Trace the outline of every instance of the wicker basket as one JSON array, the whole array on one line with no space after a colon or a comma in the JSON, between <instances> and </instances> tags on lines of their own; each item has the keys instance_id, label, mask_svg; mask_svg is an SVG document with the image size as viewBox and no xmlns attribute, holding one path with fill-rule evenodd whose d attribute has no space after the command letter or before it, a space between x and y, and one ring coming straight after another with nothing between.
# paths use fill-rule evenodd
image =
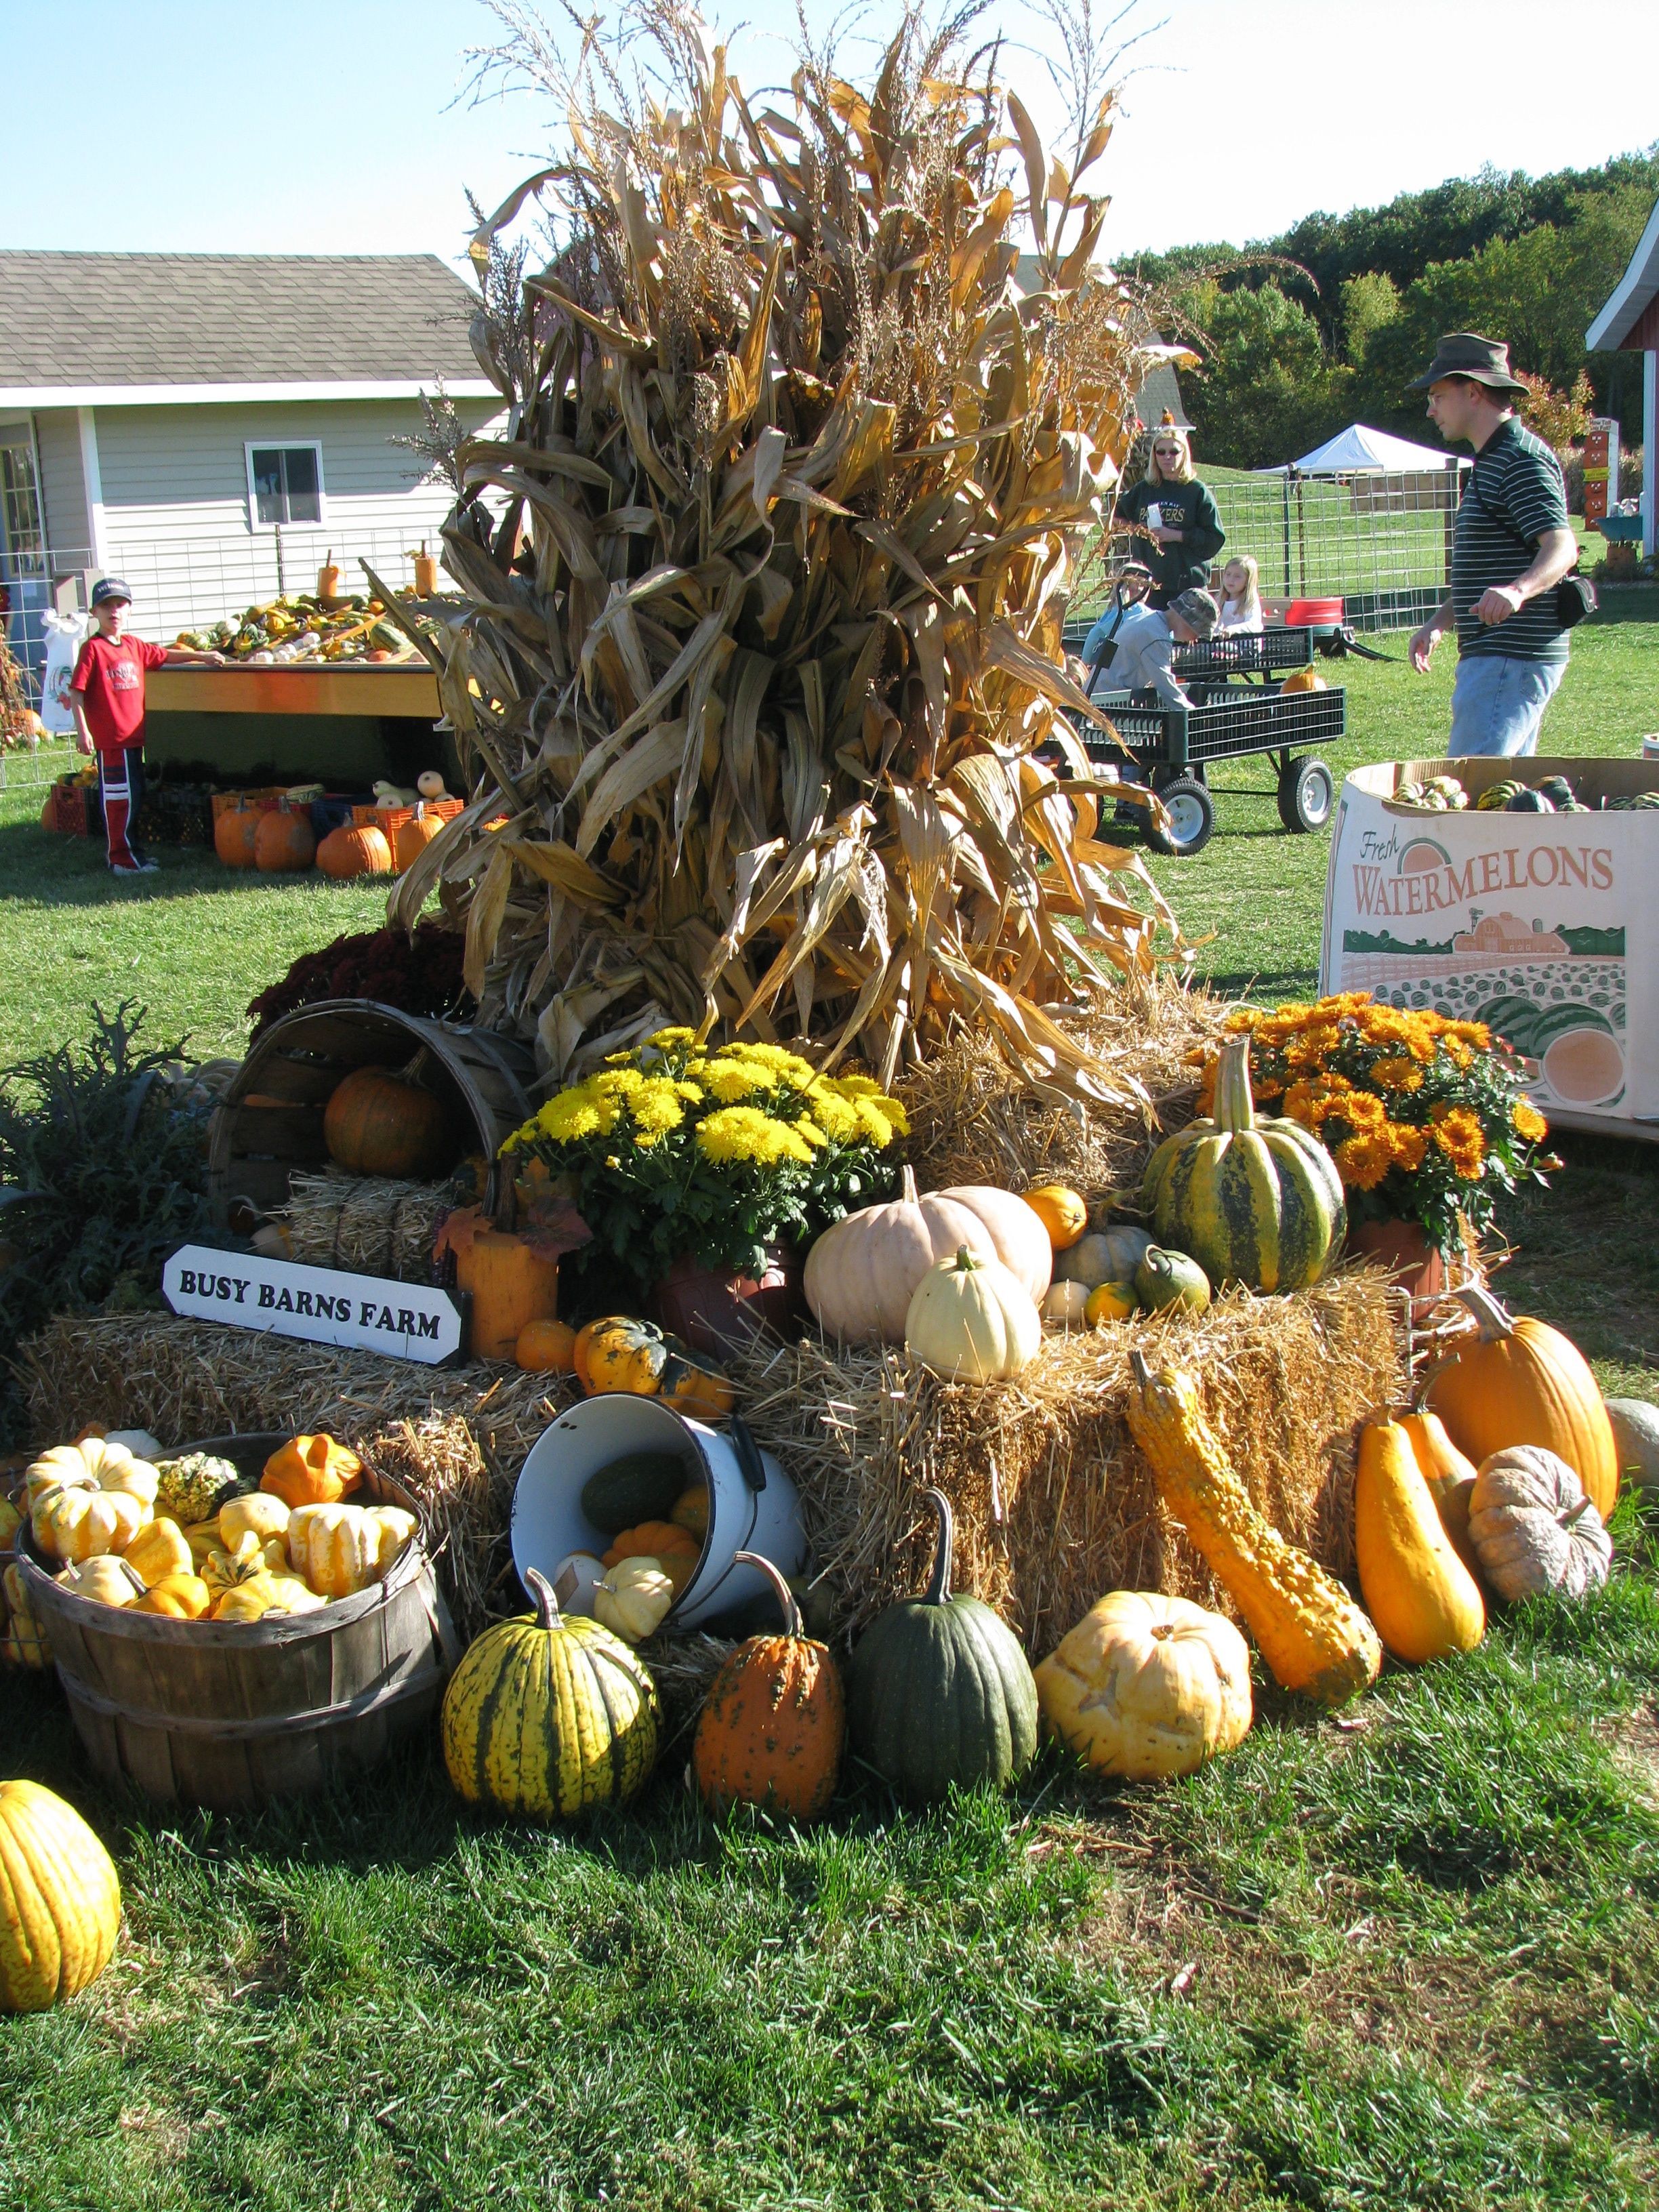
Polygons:
<instances>
[{"instance_id":1,"label":"wicker basket","mask_svg":"<svg viewBox=\"0 0 1659 2212\"><path fill-rule=\"evenodd\" d=\"M44 1625L78 1732L93 1766L107 1783L131 1783L152 1799L227 1810L257 1806L349 1780L378 1763L396 1743L428 1725L459 1650L434 1568L417 1536L380 1584L312 1613L244 1624L180 1621L104 1605L63 1589L24 1534L18 1558L31 1605ZM255 1474L285 1437L276 1434L212 1439L187 1448L234 1458L246 1474ZM416 1511L416 1501L394 1481L366 1470L366 1496Z\"/></svg>"}]
</instances>

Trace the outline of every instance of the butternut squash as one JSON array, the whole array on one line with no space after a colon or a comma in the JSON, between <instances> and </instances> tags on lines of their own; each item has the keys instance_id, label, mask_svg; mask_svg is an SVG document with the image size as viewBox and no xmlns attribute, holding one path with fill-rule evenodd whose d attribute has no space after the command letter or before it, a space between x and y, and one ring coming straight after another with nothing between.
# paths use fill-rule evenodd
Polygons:
<instances>
[{"instance_id":1,"label":"butternut squash","mask_svg":"<svg viewBox=\"0 0 1659 2212\"><path fill-rule=\"evenodd\" d=\"M1401 1416L1399 1425L1407 1433L1416 1463L1425 1480L1443 1528L1463 1565L1479 1583L1480 1569L1468 1529L1471 1498L1478 1470L1452 1442L1438 1416L1430 1413L1416 1412Z\"/></svg>"},{"instance_id":2,"label":"butternut squash","mask_svg":"<svg viewBox=\"0 0 1659 2212\"><path fill-rule=\"evenodd\" d=\"M1131 1349L1135 1382L1127 1403L1128 1423L1158 1480L1160 1495L1237 1606L1279 1684L1334 1708L1370 1686L1382 1668L1382 1647L1372 1624L1343 1587L1304 1552L1287 1540L1257 1510L1203 1415L1191 1376L1165 1366L1154 1375L1139 1349Z\"/></svg>"},{"instance_id":3,"label":"butternut squash","mask_svg":"<svg viewBox=\"0 0 1659 2212\"><path fill-rule=\"evenodd\" d=\"M1476 1648L1486 1632L1484 1604L1478 1586L1453 1547L1403 1423L1386 1421L1369 1424L1361 1433L1355 1497L1355 1541L1362 1595L1387 1650L1396 1658L1419 1664Z\"/></svg>"}]
</instances>

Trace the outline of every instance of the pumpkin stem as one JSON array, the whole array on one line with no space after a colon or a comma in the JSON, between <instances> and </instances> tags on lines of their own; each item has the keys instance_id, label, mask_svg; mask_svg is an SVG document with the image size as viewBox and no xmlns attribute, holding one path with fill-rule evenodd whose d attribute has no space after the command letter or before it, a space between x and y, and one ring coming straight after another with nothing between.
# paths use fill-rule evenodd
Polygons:
<instances>
[{"instance_id":1,"label":"pumpkin stem","mask_svg":"<svg viewBox=\"0 0 1659 2212\"><path fill-rule=\"evenodd\" d=\"M526 1570L524 1578L538 1611L538 1624L543 1630L551 1632L563 1624L556 1595L551 1583L537 1569Z\"/></svg>"},{"instance_id":2,"label":"pumpkin stem","mask_svg":"<svg viewBox=\"0 0 1659 2212\"><path fill-rule=\"evenodd\" d=\"M952 1273L959 1274L978 1272L982 1268L983 1261L973 1253L969 1247L964 1244L959 1247L954 1261L951 1263Z\"/></svg>"},{"instance_id":3,"label":"pumpkin stem","mask_svg":"<svg viewBox=\"0 0 1659 2212\"><path fill-rule=\"evenodd\" d=\"M902 1168L902 1201L913 1206L918 1203L918 1190L913 1168L907 1163Z\"/></svg>"},{"instance_id":4,"label":"pumpkin stem","mask_svg":"<svg viewBox=\"0 0 1659 2212\"><path fill-rule=\"evenodd\" d=\"M1152 1375L1149 1364L1144 1354L1138 1346L1130 1346L1129 1355L1132 1369L1137 1385L1143 1390L1148 1387L1152 1380Z\"/></svg>"},{"instance_id":5,"label":"pumpkin stem","mask_svg":"<svg viewBox=\"0 0 1659 2212\"><path fill-rule=\"evenodd\" d=\"M1256 1125L1249 1070L1249 1038L1246 1036L1232 1039L1220 1047L1211 1117L1218 1129L1235 1132L1249 1130Z\"/></svg>"},{"instance_id":6,"label":"pumpkin stem","mask_svg":"<svg viewBox=\"0 0 1659 2212\"><path fill-rule=\"evenodd\" d=\"M954 1519L950 1502L942 1491L931 1487L923 1494L934 1510L938 1530L934 1559L930 1580L921 1601L932 1606L943 1605L950 1601L954 1532Z\"/></svg>"},{"instance_id":7,"label":"pumpkin stem","mask_svg":"<svg viewBox=\"0 0 1659 2212\"><path fill-rule=\"evenodd\" d=\"M775 1563L760 1554L741 1550L732 1554L733 1564L761 1569L772 1584L783 1612L786 1638L800 1640L805 1635L803 1618L793 1593Z\"/></svg>"},{"instance_id":8,"label":"pumpkin stem","mask_svg":"<svg viewBox=\"0 0 1659 2212\"><path fill-rule=\"evenodd\" d=\"M1479 1325L1480 1341L1486 1342L1498 1340L1513 1334L1513 1322L1508 1311L1492 1292L1483 1285L1470 1284L1457 1290L1454 1294L1474 1316Z\"/></svg>"}]
</instances>

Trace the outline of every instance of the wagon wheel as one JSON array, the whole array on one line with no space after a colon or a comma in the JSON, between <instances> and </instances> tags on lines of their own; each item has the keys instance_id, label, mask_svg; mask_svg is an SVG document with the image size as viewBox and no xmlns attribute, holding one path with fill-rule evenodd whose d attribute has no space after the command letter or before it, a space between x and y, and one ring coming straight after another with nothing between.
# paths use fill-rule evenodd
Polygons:
<instances>
[{"instance_id":1,"label":"wagon wheel","mask_svg":"<svg viewBox=\"0 0 1659 2212\"><path fill-rule=\"evenodd\" d=\"M1183 775L1164 781L1158 793L1168 814L1168 828L1158 828L1149 821L1146 829L1147 842L1153 850L1169 856L1188 857L1203 849L1216 827L1214 806L1211 793L1195 776Z\"/></svg>"},{"instance_id":2,"label":"wagon wheel","mask_svg":"<svg viewBox=\"0 0 1659 2212\"><path fill-rule=\"evenodd\" d=\"M1294 759L1285 757L1281 761L1277 789L1277 805L1281 822L1289 831L1314 832L1328 825L1334 802L1334 779L1328 765L1314 756Z\"/></svg>"}]
</instances>

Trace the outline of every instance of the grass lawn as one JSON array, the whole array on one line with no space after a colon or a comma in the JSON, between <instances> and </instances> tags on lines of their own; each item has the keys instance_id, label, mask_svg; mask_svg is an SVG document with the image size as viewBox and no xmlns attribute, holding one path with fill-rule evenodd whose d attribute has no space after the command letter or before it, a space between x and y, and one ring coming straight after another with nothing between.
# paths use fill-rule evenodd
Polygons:
<instances>
[{"instance_id":1,"label":"grass lawn","mask_svg":"<svg viewBox=\"0 0 1659 2212\"><path fill-rule=\"evenodd\" d=\"M459 1812L427 1747L344 1797L260 1818L157 1817L91 1784L55 1687L8 1679L3 1765L64 1790L100 1828L121 1867L129 1925L115 1965L86 1996L52 2015L0 2023L0 2209L32 2212L170 2212L173 2207L415 2212L610 2204L658 2212L782 2212L782 2208L1313 2208L1321 2212L1650 2207L1659 2198L1659 1528L1625 1500L1615 1522L1622 1567L1592 1603L1512 1613L1459 1665L1389 1671L1355 1713L1333 1721L1261 1689L1256 1728L1237 1754L1179 1785L1114 1791L1045 1759L1018 1795L903 1818L878 1790L855 1785L823 1829L800 1836L704 1820L683 1789L684 1745L671 1750L636 1811L568 1835L500 1828ZM203 1054L238 1048L240 1006L295 954L380 912L374 890L230 878L210 860L172 857L145 886L114 885L82 842L40 838L37 794L0 792L0 1060L81 1033L92 1000L148 1000L158 1034L189 1030ZM1512 1209L1516 1298L1576 1334L1606 1383L1659 1396L1654 1149L1570 1139L1558 1188ZM1155 864L1212 979L1279 997L1313 988L1327 841L1285 836L1269 799L1227 795L1218 836L1196 860ZM1626 752L1659 718L1659 625L1613 621L1583 630L1548 726L1552 750ZM1346 670L1353 734L1331 765L1437 750L1450 660L1429 680L1362 663Z\"/></svg>"}]
</instances>

